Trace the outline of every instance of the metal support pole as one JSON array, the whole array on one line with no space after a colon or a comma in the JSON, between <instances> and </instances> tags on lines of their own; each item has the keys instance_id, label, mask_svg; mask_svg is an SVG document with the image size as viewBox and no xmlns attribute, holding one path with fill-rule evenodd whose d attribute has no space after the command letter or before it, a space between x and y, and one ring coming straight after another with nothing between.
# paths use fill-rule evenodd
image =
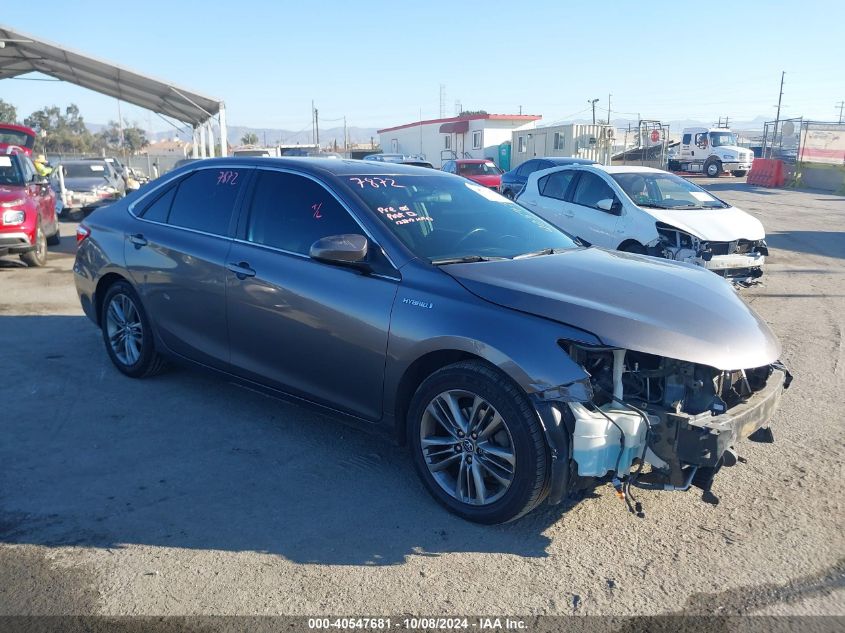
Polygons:
<instances>
[{"instance_id":1,"label":"metal support pole","mask_svg":"<svg viewBox=\"0 0 845 633\"><path fill-rule=\"evenodd\" d=\"M226 157L228 150L227 143L228 133L226 119L226 112L224 103L222 101L219 105L219 115L220 137L220 157Z\"/></svg>"},{"instance_id":2,"label":"metal support pole","mask_svg":"<svg viewBox=\"0 0 845 633\"><path fill-rule=\"evenodd\" d=\"M207 152L206 145L206 137L204 128L205 124L201 124L198 130L200 143L200 158L208 158Z\"/></svg>"},{"instance_id":3,"label":"metal support pole","mask_svg":"<svg viewBox=\"0 0 845 633\"><path fill-rule=\"evenodd\" d=\"M214 138L212 121L210 119L207 123L207 128L208 140L207 145L210 157L214 157L214 148L215 150L214 142Z\"/></svg>"},{"instance_id":4,"label":"metal support pole","mask_svg":"<svg viewBox=\"0 0 845 633\"><path fill-rule=\"evenodd\" d=\"M193 159L199 158L198 136L197 127L193 125L192 130L192 150L191 154Z\"/></svg>"},{"instance_id":5,"label":"metal support pole","mask_svg":"<svg viewBox=\"0 0 845 633\"><path fill-rule=\"evenodd\" d=\"M770 151L770 158L772 157L772 153L774 149L774 144L777 139L778 130L780 119L781 105L783 93L783 85L784 81L785 71L783 71L782 74L780 86L779 101L778 99L777 112L776 119L774 127L774 133L771 150Z\"/></svg>"}]
</instances>

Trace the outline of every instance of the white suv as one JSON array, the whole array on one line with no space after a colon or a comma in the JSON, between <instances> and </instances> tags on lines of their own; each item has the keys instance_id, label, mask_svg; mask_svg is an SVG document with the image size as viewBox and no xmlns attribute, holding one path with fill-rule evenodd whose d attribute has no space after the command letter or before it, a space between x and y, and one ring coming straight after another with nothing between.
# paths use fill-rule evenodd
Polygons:
<instances>
[{"instance_id":1,"label":"white suv","mask_svg":"<svg viewBox=\"0 0 845 633\"><path fill-rule=\"evenodd\" d=\"M560 167L532 173L517 202L564 230L589 243L600 247L656 256L699 265L738 282L748 282L761 276L767 249L764 229L759 220L721 200L687 180L665 171L643 167L608 167L596 165Z\"/></svg>"}]
</instances>

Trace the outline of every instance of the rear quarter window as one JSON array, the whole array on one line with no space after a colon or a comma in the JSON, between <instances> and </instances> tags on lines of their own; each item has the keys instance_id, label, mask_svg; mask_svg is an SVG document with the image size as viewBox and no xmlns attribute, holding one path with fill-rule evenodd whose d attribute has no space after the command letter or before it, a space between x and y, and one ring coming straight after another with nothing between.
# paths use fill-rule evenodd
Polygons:
<instances>
[{"instance_id":1,"label":"rear quarter window","mask_svg":"<svg viewBox=\"0 0 845 633\"><path fill-rule=\"evenodd\" d=\"M141 211L137 215L147 220L164 223L166 223L168 218L169 212L177 189L177 185L173 185L162 193L158 193L149 201L145 201L146 206L142 207Z\"/></svg>"}]
</instances>

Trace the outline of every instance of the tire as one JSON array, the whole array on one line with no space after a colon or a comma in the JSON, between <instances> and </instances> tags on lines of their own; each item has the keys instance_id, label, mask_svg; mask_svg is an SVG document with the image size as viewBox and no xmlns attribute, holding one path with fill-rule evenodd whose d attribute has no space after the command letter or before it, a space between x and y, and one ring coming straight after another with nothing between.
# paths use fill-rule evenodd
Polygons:
<instances>
[{"instance_id":1,"label":"tire","mask_svg":"<svg viewBox=\"0 0 845 633\"><path fill-rule=\"evenodd\" d=\"M429 492L439 503L458 516L477 523L494 524L515 520L539 505L548 493L550 458L540 421L526 394L509 378L496 369L478 361L463 361L440 369L427 378L418 388L410 405L407 423L414 466ZM456 409L461 417L459 426L454 425ZM473 437L472 422L477 424L478 437Z\"/></svg>"},{"instance_id":2,"label":"tire","mask_svg":"<svg viewBox=\"0 0 845 633\"><path fill-rule=\"evenodd\" d=\"M153 334L149 324L149 320L138 296L130 284L124 281L117 281L109 287L103 300L100 321L103 340L109 357L119 371L132 378L145 378L159 373L165 366L165 361L156 350Z\"/></svg>"},{"instance_id":3,"label":"tire","mask_svg":"<svg viewBox=\"0 0 845 633\"><path fill-rule=\"evenodd\" d=\"M713 178L717 178L722 172L722 166L720 161L716 159L708 159L704 165L704 171L707 176Z\"/></svg>"},{"instance_id":4,"label":"tire","mask_svg":"<svg viewBox=\"0 0 845 633\"><path fill-rule=\"evenodd\" d=\"M56 230L54 234L46 238L46 242L48 246L57 246L61 244L61 238L59 224L57 218L56 225Z\"/></svg>"},{"instance_id":5,"label":"tire","mask_svg":"<svg viewBox=\"0 0 845 633\"><path fill-rule=\"evenodd\" d=\"M35 249L27 252L20 255L20 259L29 267L43 267L47 262L47 240L40 221L36 228Z\"/></svg>"},{"instance_id":6,"label":"tire","mask_svg":"<svg viewBox=\"0 0 845 633\"><path fill-rule=\"evenodd\" d=\"M667 167L668 171L680 171L680 162L676 160L673 159L668 161Z\"/></svg>"},{"instance_id":7,"label":"tire","mask_svg":"<svg viewBox=\"0 0 845 633\"><path fill-rule=\"evenodd\" d=\"M504 197L508 198L510 200L514 200L515 197L511 189L506 189L503 193Z\"/></svg>"},{"instance_id":8,"label":"tire","mask_svg":"<svg viewBox=\"0 0 845 633\"><path fill-rule=\"evenodd\" d=\"M731 172L733 176L738 177L742 177L746 176L747 172L746 170L736 170Z\"/></svg>"},{"instance_id":9,"label":"tire","mask_svg":"<svg viewBox=\"0 0 845 633\"><path fill-rule=\"evenodd\" d=\"M642 255L647 255L647 251L645 247L639 243L634 241L634 242L623 243L618 250L624 252Z\"/></svg>"}]
</instances>

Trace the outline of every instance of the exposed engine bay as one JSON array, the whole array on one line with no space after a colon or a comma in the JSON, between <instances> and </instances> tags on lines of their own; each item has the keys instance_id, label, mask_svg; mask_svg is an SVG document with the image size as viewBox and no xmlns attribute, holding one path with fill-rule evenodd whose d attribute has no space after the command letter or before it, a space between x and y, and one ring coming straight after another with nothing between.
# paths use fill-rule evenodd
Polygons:
<instances>
[{"instance_id":1,"label":"exposed engine bay","mask_svg":"<svg viewBox=\"0 0 845 633\"><path fill-rule=\"evenodd\" d=\"M620 349L588 347L572 343L562 343L564 350L588 372L592 396L590 402L567 402L572 418L572 457L579 477L600 478L611 476L618 492L630 485L656 489L685 490L694 484L709 494L711 482L722 466L735 464L734 444L757 433L763 441L772 441L771 433L767 428L784 388L788 387L792 375L779 363L753 368L723 371L704 365ZM644 472L646 463L651 468Z\"/></svg>"},{"instance_id":2,"label":"exposed engine bay","mask_svg":"<svg viewBox=\"0 0 845 633\"><path fill-rule=\"evenodd\" d=\"M765 258L768 254L768 248L765 240L754 240L740 239L728 242L707 241L663 223L657 223L659 242L652 249L655 255L668 259L700 265L738 284L749 286L762 276Z\"/></svg>"}]
</instances>

